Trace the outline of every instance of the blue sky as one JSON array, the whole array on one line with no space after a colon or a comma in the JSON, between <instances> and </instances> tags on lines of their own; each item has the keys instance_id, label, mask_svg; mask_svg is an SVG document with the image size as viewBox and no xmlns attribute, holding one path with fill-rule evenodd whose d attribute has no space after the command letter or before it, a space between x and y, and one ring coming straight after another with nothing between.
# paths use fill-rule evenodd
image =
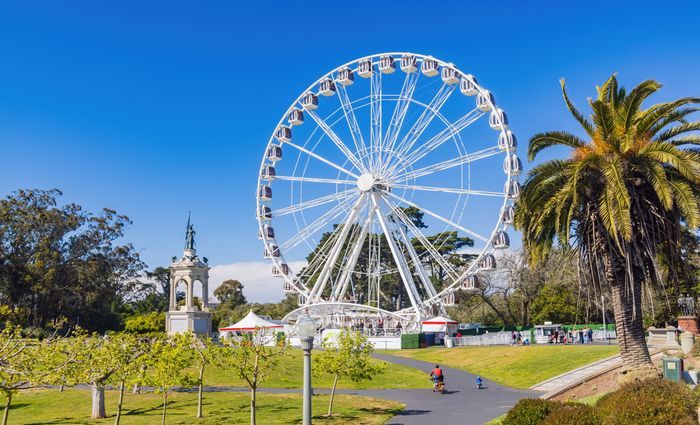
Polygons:
<instances>
[{"instance_id":1,"label":"blue sky","mask_svg":"<svg viewBox=\"0 0 700 425\"><path fill-rule=\"evenodd\" d=\"M164 265L182 249L187 211L192 210L200 251L218 265L258 262L261 250L254 218L256 174L265 145L279 118L298 94L326 71L357 57L387 51L414 51L444 59L473 74L495 94L498 104L508 112L512 129L519 135L522 153L527 138L539 130L575 129L562 104L557 79L565 76L576 103L582 106L598 84L615 71L626 87L652 77L665 85L657 101L700 94L700 38L696 20L700 10L698 2L462 2L341 2L169 2L8 1L0 4L0 191L2 197L19 188L61 188L66 201L76 202L92 210L107 206L127 215L135 221L127 236L150 266Z\"/></svg>"}]
</instances>

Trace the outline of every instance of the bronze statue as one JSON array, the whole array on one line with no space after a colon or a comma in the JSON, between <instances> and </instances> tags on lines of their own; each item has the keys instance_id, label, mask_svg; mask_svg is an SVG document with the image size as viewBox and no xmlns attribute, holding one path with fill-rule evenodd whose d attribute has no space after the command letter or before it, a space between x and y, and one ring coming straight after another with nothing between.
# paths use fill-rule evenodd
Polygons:
<instances>
[{"instance_id":1,"label":"bronze statue","mask_svg":"<svg viewBox=\"0 0 700 425\"><path fill-rule=\"evenodd\" d=\"M188 214L188 219L186 231L186 244L185 249L194 249L195 244L194 239L194 237L196 233L190 220L190 214Z\"/></svg>"}]
</instances>

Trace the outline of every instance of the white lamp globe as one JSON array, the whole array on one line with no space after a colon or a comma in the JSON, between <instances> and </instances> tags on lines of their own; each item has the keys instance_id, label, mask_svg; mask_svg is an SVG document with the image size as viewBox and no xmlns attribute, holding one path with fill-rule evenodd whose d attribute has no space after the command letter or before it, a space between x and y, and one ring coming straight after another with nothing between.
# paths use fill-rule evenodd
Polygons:
<instances>
[{"instance_id":1,"label":"white lamp globe","mask_svg":"<svg viewBox=\"0 0 700 425\"><path fill-rule=\"evenodd\" d=\"M316 325L307 312L297 320L296 325L297 331L300 338L311 338L315 336L316 332Z\"/></svg>"}]
</instances>

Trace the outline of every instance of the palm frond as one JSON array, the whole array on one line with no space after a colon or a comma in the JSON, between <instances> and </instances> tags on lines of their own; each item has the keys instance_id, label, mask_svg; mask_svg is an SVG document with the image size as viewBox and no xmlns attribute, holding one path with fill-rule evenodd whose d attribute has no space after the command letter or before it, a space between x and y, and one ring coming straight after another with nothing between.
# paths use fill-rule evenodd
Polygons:
<instances>
[{"instance_id":1,"label":"palm frond","mask_svg":"<svg viewBox=\"0 0 700 425\"><path fill-rule=\"evenodd\" d=\"M593 138L595 131L593 124L587 119L584 116L573 104L570 100L567 93L565 85L565 80L562 78L560 81L563 97L567 107L570 112L584 129L589 136Z\"/></svg>"},{"instance_id":2,"label":"palm frond","mask_svg":"<svg viewBox=\"0 0 700 425\"><path fill-rule=\"evenodd\" d=\"M700 135L687 135L676 139L670 140L667 142L673 144L674 146L695 145L700 145Z\"/></svg>"},{"instance_id":3,"label":"palm frond","mask_svg":"<svg viewBox=\"0 0 700 425\"><path fill-rule=\"evenodd\" d=\"M600 139L607 143L613 142L614 130L614 119L612 109L610 105L602 101L597 100L590 103L594 112L593 115L593 121L600 135Z\"/></svg>"},{"instance_id":4,"label":"palm frond","mask_svg":"<svg viewBox=\"0 0 700 425\"><path fill-rule=\"evenodd\" d=\"M568 146L574 148L578 148L586 146L586 143L581 139L570 133L558 131L551 131L549 132L539 133L533 136L530 140L528 150L528 158L530 161L534 160L538 152L548 147L555 145L559 145Z\"/></svg>"},{"instance_id":5,"label":"palm frond","mask_svg":"<svg viewBox=\"0 0 700 425\"><path fill-rule=\"evenodd\" d=\"M623 120L623 126L625 130L629 129L632 126L634 119L638 112L644 100L652 94L661 88L661 84L653 80L646 80L635 87L625 98L622 103L620 110L620 114Z\"/></svg>"},{"instance_id":6,"label":"palm frond","mask_svg":"<svg viewBox=\"0 0 700 425\"><path fill-rule=\"evenodd\" d=\"M682 134L688 132L700 130L700 121L695 121L693 122L687 122L668 129L662 132L657 136L656 140L665 141Z\"/></svg>"},{"instance_id":7,"label":"palm frond","mask_svg":"<svg viewBox=\"0 0 700 425\"><path fill-rule=\"evenodd\" d=\"M687 97L671 102L667 102L654 105L644 111L639 112L635 120L638 134L653 137L654 133L648 134L657 122L661 121L675 110L683 106L691 104L700 104L700 98Z\"/></svg>"},{"instance_id":8,"label":"palm frond","mask_svg":"<svg viewBox=\"0 0 700 425\"><path fill-rule=\"evenodd\" d=\"M686 179L696 184L700 183L700 154L689 150L681 150L672 144L665 142L653 142L643 147L639 151L639 155L644 155L655 160L668 165L674 168Z\"/></svg>"},{"instance_id":9,"label":"palm frond","mask_svg":"<svg viewBox=\"0 0 700 425\"><path fill-rule=\"evenodd\" d=\"M690 228L697 228L700 224L700 208L699 201L693 192L693 190L689 184L681 180L675 179L669 179L669 183L673 190L676 203L687 223Z\"/></svg>"}]
</instances>

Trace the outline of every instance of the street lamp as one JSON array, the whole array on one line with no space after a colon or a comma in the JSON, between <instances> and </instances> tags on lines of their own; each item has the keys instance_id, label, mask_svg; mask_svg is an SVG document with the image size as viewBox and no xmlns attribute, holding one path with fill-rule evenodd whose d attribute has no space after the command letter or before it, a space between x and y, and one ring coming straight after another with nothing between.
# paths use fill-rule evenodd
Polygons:
<instances>
[{"instance_id":1,"label":"street lamp","mask_svg":"<svg viewBox=\"0 0 700 425\"><path fill-rule=\"evenodd\" d=\"M301 345L304 355L303 400L303 425L311 425L312 396L311 377L311 351L313 347L314 338L316 333L316 325L306 311L297 321L296 326Z\"/></svg>"}]
</instances>

